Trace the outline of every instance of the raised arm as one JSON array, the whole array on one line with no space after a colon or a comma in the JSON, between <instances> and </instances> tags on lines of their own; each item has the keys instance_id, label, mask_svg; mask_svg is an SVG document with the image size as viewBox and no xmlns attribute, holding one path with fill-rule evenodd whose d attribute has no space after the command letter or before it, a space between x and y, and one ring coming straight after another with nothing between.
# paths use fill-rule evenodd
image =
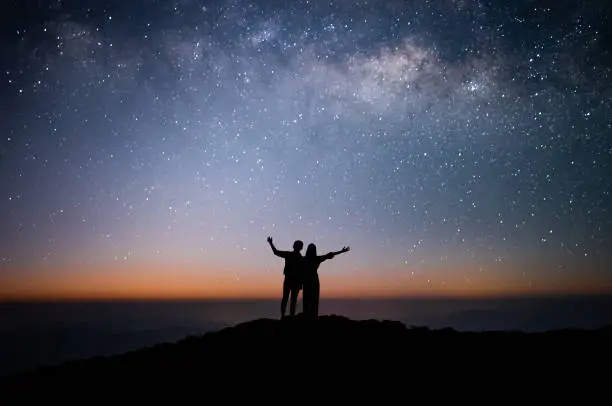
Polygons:
<instances>
[{"instance_id":1,"label":"raised arm","mask_svg":"<svg viewBox=\"0 0 612 406\"><path fill-rule=\"evenodd\" d=\"M273 242L272 237L268 237L267 240L274 254L282 258L286 258L288 253L287 251L281 251L276 248Z\"/></svg>"},{"instance_id":2,"label":"raised arm","mask_svg":"<svg viewBox=\"0 0 612 406\"><path fill-rule=\"evenodd\" d=\"M341 249L341 250L333 252L330 252L322 257L323 260L330 259L334 258L336 255L350 251L350 247L346 246Z\"/></svg>"}]
</instances>

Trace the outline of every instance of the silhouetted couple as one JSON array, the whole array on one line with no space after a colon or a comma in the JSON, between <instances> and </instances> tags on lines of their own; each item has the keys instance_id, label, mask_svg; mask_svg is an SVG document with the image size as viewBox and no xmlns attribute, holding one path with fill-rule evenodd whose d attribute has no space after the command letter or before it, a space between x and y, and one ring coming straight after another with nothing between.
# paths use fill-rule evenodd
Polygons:
<instances>
[{"instance_id":1,"label":"silhouetted couple","mask_svg":"<svg viewBox=\"0 0 612 406\"><path fill-rule=\"evenodd\" d=\"M334 258L337 255L349 251L350 247L344 247L340 250L335 252L330 252L324 255L318 256L315 244L309 244L307 248L305 256L302 256L301 251L303 247L303 242L297 239L293 245L293 251L281 251L276 248L271 237L266 238L275 255L285 259L284 273L283 292L281 304L281 318L285 316L287 303L290 299L290 315L295 315L298 295L299 291L303 289L303 314L310 316L318 316L320 289L320 284L318 274L318 268L323 261Z\"/></svg>"}]
</instances>

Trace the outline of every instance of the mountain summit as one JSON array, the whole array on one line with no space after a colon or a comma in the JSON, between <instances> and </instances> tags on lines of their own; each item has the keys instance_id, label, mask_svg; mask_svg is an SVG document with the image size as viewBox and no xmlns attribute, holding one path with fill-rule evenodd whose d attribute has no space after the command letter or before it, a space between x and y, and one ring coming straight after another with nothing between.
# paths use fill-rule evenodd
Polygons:
<instances>
[{"instance_id":1,"label":"mountain summit","mask_svg":"<svg viewBox=\"0 0 612 406\"><path fill-rule=\"evenodd\" d=\"M247 396L258 399L261 391L271 391L276 398L286 391L288 396L315 390L339 394L346 401L348 396L358 399L360 391L388 387L394 392L422 385L432 386L490 381L501 383L520 382L534 385L542 379L567 379L572 376L584 377L598 368L606 371L610 357L604 352L612 341L612 327L595 330L564 330L541 333L501 332L458 332L452 329L432 330L425 327L407 327L400 322L369 320L358 321L333 315L310 319L300 316L280 320L258 319L199 336L191 336L175 343L162 344L116 356L93 358L40 369L5 379L0 388L0 403L9 405L14 398L20 404L38 400L80 400L121 399L125 396L155 397L157 393L170 392L182 396L193 395L202 398L226 399Z\"/></svg>"}]
</instances>

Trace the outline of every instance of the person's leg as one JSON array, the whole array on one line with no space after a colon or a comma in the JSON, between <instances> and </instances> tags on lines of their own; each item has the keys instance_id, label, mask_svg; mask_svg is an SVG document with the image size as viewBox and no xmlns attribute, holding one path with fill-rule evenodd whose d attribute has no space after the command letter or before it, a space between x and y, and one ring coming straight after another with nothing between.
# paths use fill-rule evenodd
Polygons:
<instances>
[{"instance_id":1,"label":"person's leg","mask_svg":"<svg viewBox=\"0 0 612 406\"><path fill-rule=\"evenodd\" d=\"M316 281L313 285L312 300L311 308L312 306L312 312L313 316L317 317L318 316L319 308L320 288L320 284L318 279L318 277Z\"/></svg>"},{"instance_id":2,"label":"person's leg","mask_svg":"<svg viewBox=\"0 0 612 406\"><path fill-rule=\"evenodd\" d=\"M307 285L305 285L305 290L304 288L305 296L304 294L305 302L305 311L304 311L306 315L310 316L312 312L312 286L310 283Z\"/></svg>"},{"instance_id":3,"label":"person's leg","mask_svg":"<svg viewBox=\"0 0 612 406\"><path fill-rule=\"evenodd\" d=\"M310 291L308 288L307 284L303 284L302 293L302 299L303 313L304 315L308 314L309 302L309 297Z\"/></svg>"},{"instance_id":4,"label":"person's leg","mask_svg":"<svg viewBox=\"0 0 612 406\"><path fill-rule=\"evenodd\" d=\"M306 312L308 316L311 316L313 312L313 288L312 283L309 282L307 289L306 288L307 294L307 308Z\"/></svg>"},{"instance_id":5,"label":"person's leg","mask_svg":"<svg viewBox=\"0 0 612 406\"><path fill-rule=\"evenodd\" d=\"M287 303L289 299L290 289L291 291L289 282L286 277L285 277L283 285L283 291L281 305L281 318L285 316Z\"/></svg>"},{"instance_id":6,"label":"person's leg","mask_svg":"<svg viewBox=\"0 0 612 406\"><path fill-rule=\"evenodd\" d=\"M291 287L290 302L290 316L294 316L296 311L297 299L299 294L299 290L297 286L295 286L295 285Z\"/></svg>"}]
</instances>

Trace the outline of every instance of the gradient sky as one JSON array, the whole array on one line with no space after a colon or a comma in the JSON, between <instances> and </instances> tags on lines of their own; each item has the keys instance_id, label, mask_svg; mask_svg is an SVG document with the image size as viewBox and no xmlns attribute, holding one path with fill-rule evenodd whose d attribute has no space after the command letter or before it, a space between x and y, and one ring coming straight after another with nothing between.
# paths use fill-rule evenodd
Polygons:
<instances>
[{"instance_id":1,"label":"gradient sky","mask_svg":"<svg viewBox=\"0 0 612 406\"><path fill-rule=\"evenodd\" d=\"M279 249L290 249L294 239L317 243L320 253L350 245L352 251L321 265L322 296L350 296L612 291L612 114L611 3L602 1L479 1L475 0L403 1L225 1L83 0L27 1L10 1L2 9L0 55L0 298L37 297L221 297L278 296L282 281L282 260L273 256L265 240L271 234Z\"/></svg>"}]
</instances>

